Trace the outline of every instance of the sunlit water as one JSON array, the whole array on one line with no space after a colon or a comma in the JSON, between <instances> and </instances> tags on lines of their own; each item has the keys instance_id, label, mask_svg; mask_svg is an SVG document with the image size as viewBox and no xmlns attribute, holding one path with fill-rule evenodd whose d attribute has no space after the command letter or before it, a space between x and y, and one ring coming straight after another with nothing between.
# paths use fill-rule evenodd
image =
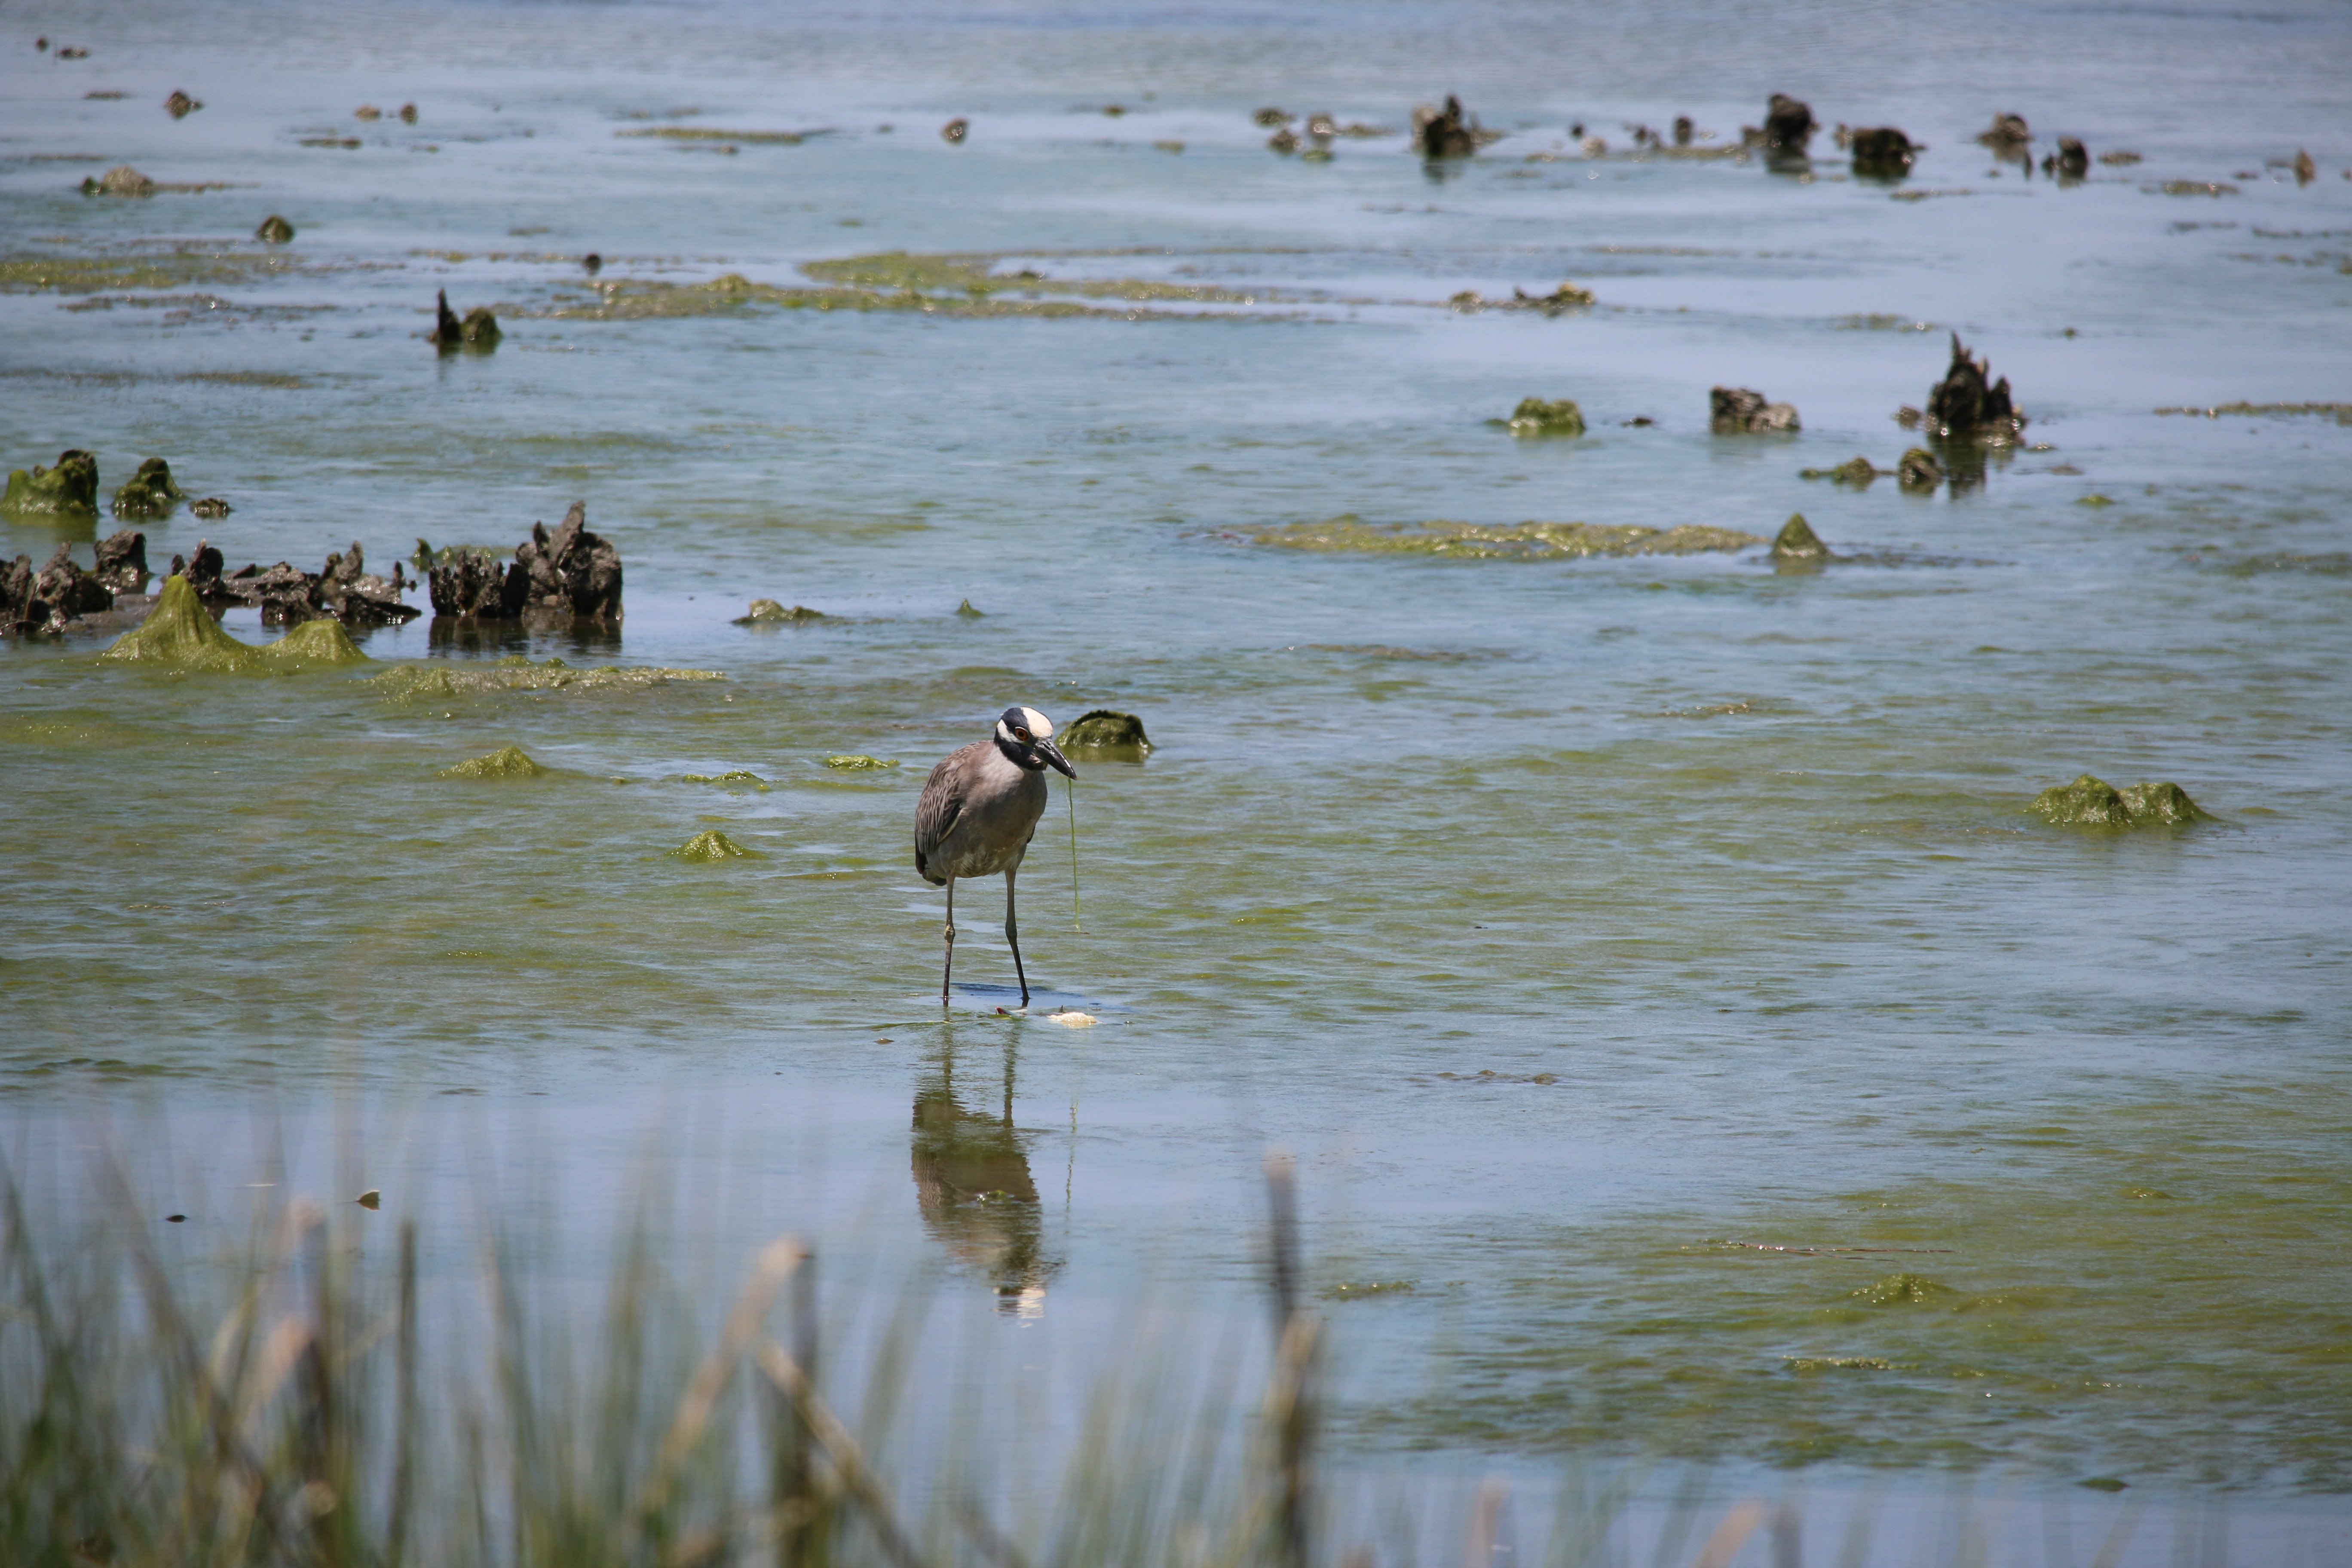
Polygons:
<instances>
[{"instance_id":1,"label":"sunlit water","mask_svg":"<svg viewBox=\"0 0 2352 1568\"><path fill-rule=\"evenodd\" d=\"M12 911L0 952L7 1158L54 1194L110 1140L222 1226L278 1127L322 1184L355 1165L394 1212L469 1220L490 1163L553 1211L604 1212L656 1146L722 1195L685 1222L722 1275L759 1238L797 1226L881 1268L950 1264L949 1305L1087 1356L1147 1293L1242 1310L1258 1289L1258 1155L1299 1152L1317 1289L1330 1294L1344 1452L1432 1447L1475 1464L1643 1452L1715 1462L2232 1489L2287 1513L2352 1484L2352 1162L2346 1068L2352 427L2324 416L2201 418L2157 409L2352 399L2352 22L2332 6L1604 9L1455 7L833 9L788 25L747 8L9 8L0 215L8 256L162 260L172 277L0 294L0 457L15 467L90 447L108 491L150 454L234 515L148 526L154 565L209 537L236 563L517 540L579 498L627 563L618 640L363 633L375 660L532 658L722 671L723 682L401 699L369 676L184 680L94 666L94 637L0 650L0 761ZM1021 886L1036 1006L1093 1011L1091 1031L1015 1018L994 889L966 889L953 1019L936 1006L940 910L907 848L922 773L1009 702L1141 714L1158 751L1080 770L1081 932L1059 790ZM609 282L799 284L802 262L897 250L1241 295L1047 319L743 305L670 319L595 320L580 255ZM1277 549L1256 531L1312 521L1711 524L1768 536L1795 510L1850 561L1796 574L1744 552L1521 563ZM1892 468L1956 330L2011 381L2032 425L1973 494L1801 479L1860 452ZM1721 145L1778 89L1930 144L1902 186L1853 180L1823 132L1811 180L1738 161L1629 160L1627 125L1689 115ZM2181 833L2077 834L2025 815L2035 792L2077 775L2177 781L2220 820ZM1998 164L1970 139L1999 110L2143 160L2064 188ZM1453 89L1507 139L1439 174L1405 151L1408 110ZM1262 104L1387 126L1315 163L1265 151ZM1797 404L1801 437L1710 437L1706 390L1721 382ZM505 320L497 353L438 358L422 341L436 289ZM1010 1218L919 1202L929 1156L1014 1193ZM1528 395L1579 401L1583 438L1522 442L1491 424ZM1558 317L1445 308L1568 279L1600 301ZM531 783L442 780L437 769L511 743L555 772ZM78 181L121 162L205 192L88 199ZM827 133L793 144L627 136L657 127ZM691 865L666 852L715 826L759 858ZM753 595L822 610L809 626L731 626ZM247 235L273 211L299 231L273 267ZM8 522L0 549L46 559L58 531Z\"/></svg>"}]
</instances>

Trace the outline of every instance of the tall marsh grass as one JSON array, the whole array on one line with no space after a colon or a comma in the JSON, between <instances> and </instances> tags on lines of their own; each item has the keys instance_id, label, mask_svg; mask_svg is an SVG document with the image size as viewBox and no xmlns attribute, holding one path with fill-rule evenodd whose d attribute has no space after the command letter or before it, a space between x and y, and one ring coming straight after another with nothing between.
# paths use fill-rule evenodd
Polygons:
<instances>
[{"instance_id":1,"label":"tall marsh grass","mask_svg":"<svg viewBox=\"0 0 2352 1568\"><path fill-rule=\"evenodd\" d=\"M722 1297L665 1269L651 1225L627 1227L593 1311L517 1238L486 1226L458 1279L423 1279L418 1227L358 1207L260 1198L242 1241L206 1256L164 1243L171 1231L110 1167L83 1220L46 1219L0 1163L0 1561L14 1568L628 1568L984 1565L988 1568L1366 1568L1418 1562L1798 1568L1805 1556L1796 1512L1748 1500L1725 1508L1696 1483L1637 1530L1624 1530L1630 1484L1580 1476L1540 1517L1541 1549L1520 1552L1507 1491L1433 1466L1421 1484L1334 1487L1321 1476L1323 1325L1307 1309L1290 1165L1268 1161L1267 1289L1271 1332L1249 1325L1254 1346L1211 1344L1140 1321L1081 1399L1043 1415L1042 1473L1017 1436L1025 1414L982 1407L995 1394L908 1397L923 1314L920 1292L819 1285L818 1260L790 1236L761 1247ZM1868 1517L1856 1515L1829 1562L1874 1563ZM824 1324L858 1326L859 1365L827 1363ZM1988 1562L1980 1538L1963 1528L1933 1562ZM2119 1536L2091 1559L2113 1568Z\"/></svg>"}]
</instances>

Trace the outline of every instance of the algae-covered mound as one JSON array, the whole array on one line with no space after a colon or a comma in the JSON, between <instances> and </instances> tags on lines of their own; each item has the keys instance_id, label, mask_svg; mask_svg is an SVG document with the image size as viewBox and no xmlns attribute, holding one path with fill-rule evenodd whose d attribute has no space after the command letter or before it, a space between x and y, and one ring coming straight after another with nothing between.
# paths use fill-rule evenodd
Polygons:
<instances>
[{"instance_id":1,"label":"algae-covered mound","mask_svg":"<svg viewBox=\"0 0 2352 1568\"><path fill-rule=\"evenodd\" d=\"M467 667L438 659L428 666L404 666L387 670L371 680L386 700L398 702L439 700L460 696L510 691L643 691L677 682L708 682L726 679L720 672L683 668L571 668L557 658L537 666L519 658L485 666Z\"/></svg>"},{"instance_id":2,"label":"algae-covered mound","mask_svg":"<svg viewBox=\"0 0 2352 1568\"><path fill-rule=\"evenodd\" d=\"M729 786L749 787L762 793L768 792L772 786L767 781L750 770L737 769L717 775L688 773L681 775L681 782L696 784L709 784Z\"/></svg>"},{"instance_id":3,"label":"algae-covered mound","mask_svg":"<svg viewBox=\"0 0 2352 1568\"><path fill-rule=\"evenodd\" d=\"M803 605L784 606L778 600L762 598L751 601L746 616L735 618L732 624L740 626L803 624L829 619L825 615Z\"/></svg>"},{"instance_id":4,"label":"algae-covered mound","mask_svg":"<svg viewBox=\"0 0 2352 1568\"><path fill-rule=\"evenodd\" d=\"M341 621L331 618L319 618L296 625L276 642L257 648L257 655L284 670L341 667L372 661L358 648Z\"/></svg>"},{"instance_id":5,"label":"algae-covered mound","mask_svg":"<svg viewBox=\"0 0 2352 1568\"><path fill-rule=\"evenodd\" d=\"M1090 757L1142 761L1153 748L1138 716L1098 708L1082 715L1061 731L1056 741L1066 753L1082 753Z\"/></svg>"},{"instance_id":6,"label":"algae-covered mound","mask_svg":"<svg viewBox=\"0 0 2352 1568\"><path fill-rule=\"evenodd\" d=\"M1914 447L1906 450L1897 466L1898 483L1904 489L1911 491L1931 491L1944 481L1947 474L1935 455L1923 448Z\"/></svg>"},{"instance_id":7,"label":"algae-covered mound","mask_svg":"<svg viewBox=\"0 0 2352 1568\"><path fill-rule=\"evenodd\" d=\"M227 634L205 607L184 574L168 578L145 620L100 656L102 662L130 663L191 673L249 673L290 672L369 662L338 622L328 620L303 623L276 643L254 647Z\"/></svg>"},{"instance_id":8,"label":"algae-covered mound","mask_svg":"<svg viewBox=\"0 0 2352 1568\"><path fill-rule=\"evenodd\" d=\"M257 229L255 237L266 243L276 245L289 243L295 237L296 231L291 224L282 216L272 214Z\"/></svg>"},{"instance_id":9,"label":"algae-covered mound","mask_svg":"<svg viewBox=\"0 0 2352 1568\"><path fill-rule=\"evenodd\" d=\"M896 760L886 760L865 754L829 754L821 759L826 767L838 771L868 771L892 769L899 765Z\"/></svg>"},{"instance_id":10,"label":"algae-covered mound","mask_svg":"<svg viewBox=\"0 0 2352 1568\"><path fill-rule=\"evenodd\" d=\"M740 858L759 858L758 853L742 847L717 830L708 830L698 835L677 848L668 852L672 858L691 862L709 863Z\"/></svg>"},{"instance_id":11,"label":"algae-covered mound","mask_svg":"<svg viewBox=\"0 0 2352 1568\"><path fill-rule=\"evenodd\" d=\"M167 460L159 457L144 459L132 478L117 489L110 503L113 515L127 520L157 520L166 518L186 493L174 483Z\"/></svg>"},{"instance_id":12,"label":"algae-covered mound","mask_svg":"<svg viewBox=\"0 0 2352 1568\"><path fill-rule=\"evenodd\" d=\"M1851 1293L1851 1299L1873 1307L1919 1306L1948 1300L1959 1294L1951 1288L1927 1277L1906 1272L1891 1275Z\"/></svg>"},{"instance_id":13,"label":"algae-covered mound","mask_svg":"<svg viewBox=\"0 0 2352 1568\"><path fill-rule=\"evenodd\" d=\"M1528 396L1517 405L1507 424L1513 434L1522 436L1582 436L1587 426L1579 406L1573 400L1548 401Z\"/></svg>"},{"instance_id":14,"label":"algae-covered mound","mask_svg":"<svg viewBox=\"0 0 2352 1568\"><path fill-rule=\"evenodd\" d=\"M126 163L110 169L101 175L84 178L79 189L84 195L151 196L158 187L153 180Z\"/></svg>"},{"instance_id":15,"label":"algae-covered mound","mask_svg":"<svg viewBox=\"0 0 2352 1568\"><path fill-rule=\"evenodd\" d=\"M509 745L495 752L440 769L436 776L457 779L526 779L544 776L551 771L534 762L517 746ZM310 625L334 625L321 622Z\"/></svg>"},{"instance_id":16,"label":"algae-covered mound","mask_svg":"<svg viewBox=\"0 0 2352 1568\"><path fill-rule=\"evenodd\" d=\"M1839 484L1865 488L1886 471L1876 469L1865 456L1858 456L1844 463L1830 468L1807 468L1800 470L1800 477L1810 480L1827 479Z\"/></svg>"},{"instance_id":17,"label":"algae-covered mound","mask_svg":"<svg viewBox=\"0 0 2352 1568\"><path fill-rule=\"evenodd\" d=\"M2118 789L2087 773L2065 785L2053 787L2036 795L2029 809L2053 826L2121 828L2157 826L2181 826L2211 817L2173 783L2147 783Z\"/></svg>"},{"instance_id":18,"label":"algae-covered mound","mask_svg":"<svg viewBox=\"0 0 2352 1568\"><path fill-rule=\"evenodd\" d=\"M1578 559L1594 556L1676 555L1717 551L1729 552L1769 542L1760 536L1717 526L1686 524L1664 530L1643 526L1531 521L1510 526L1434 521L1414 528L1375 527L1350 514L1323 521L1259 529L1252 535L1257 543L1297 550L1425 555L1475 560Z\"/></svg>"},{"instance_id":19,"label":"algae-covered mound","mask_svg":"<svg viewBox=\"0 0 2352 1568\"><path fill-rule=\"evenodd\" d=\"M1769 558L1775 563L1816 563L1828 560L1832 553L1800 512L1791 515L1773 542Z\"/></svg>"},{"instance_id":20,"label":"algae-covered mound","mask_svg":"<svg viewBox=\"0 0 2352 1568\"><path fill-rule=\"evenodd\" d=\"M36 467L9 472L5 492L0 494L0 512L17 517L58 516L80 518L97 515L98 468L93 455L81 449L68 449L61 453L55 468Z\"/></svg>"}]
</instances>

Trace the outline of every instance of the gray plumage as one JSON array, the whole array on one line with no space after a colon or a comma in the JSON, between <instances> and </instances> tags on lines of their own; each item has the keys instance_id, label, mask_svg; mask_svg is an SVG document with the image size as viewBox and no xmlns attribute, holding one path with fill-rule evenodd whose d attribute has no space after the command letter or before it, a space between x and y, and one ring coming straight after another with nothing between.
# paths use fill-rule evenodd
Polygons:
<instances>
[{"instance_id":1,"label":"gray plumage","mask_svg":"<svg viewBox=\"0 0 2352 1568\"><path fill-rule=\"evenodd\" d=\"M1049 797L1043 772L1048 765L1075 779L1075 771L1054 744L1052 721L1035 709L1014 706L1002 714L990 739L962 747L940 762L927 779L918 807L915 840L916 868L928 882L946 887L948 900L941 1001L948 1002L955 929L951 915L955 880L1003 874L1007 885L1006 936L1014 958L1024 1007L1030 999L1018 944L1014 894L1016 874Z\"/></svg>"}]
</instances>

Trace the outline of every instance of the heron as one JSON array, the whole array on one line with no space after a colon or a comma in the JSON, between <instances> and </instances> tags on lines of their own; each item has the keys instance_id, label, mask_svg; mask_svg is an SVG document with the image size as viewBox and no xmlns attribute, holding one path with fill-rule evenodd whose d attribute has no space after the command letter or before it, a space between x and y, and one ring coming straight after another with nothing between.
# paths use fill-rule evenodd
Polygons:
<instances>
[{"instance_id":1,"label":"heron","mask_svg":"<svg viewBox=\"0 0 2352 1568\"><path fill-rule=\"evenodd\" d=\"M948 889L941 1003L948 1005L956 930L953 919L953 889L956 879L1003 874L1007 886L1005 934L1014 960L1024 1008L1031 999L1018 945L1015 892L1016 874L1049 797L1043 772L1050 766L1075 781L1076 771L1053 742L1053 722L1036 709L1016 705L1003 711L990 738L961 747L939 762L927 779L917 811L915 868L927 881Z\"/></svg>"}]
</instances>

